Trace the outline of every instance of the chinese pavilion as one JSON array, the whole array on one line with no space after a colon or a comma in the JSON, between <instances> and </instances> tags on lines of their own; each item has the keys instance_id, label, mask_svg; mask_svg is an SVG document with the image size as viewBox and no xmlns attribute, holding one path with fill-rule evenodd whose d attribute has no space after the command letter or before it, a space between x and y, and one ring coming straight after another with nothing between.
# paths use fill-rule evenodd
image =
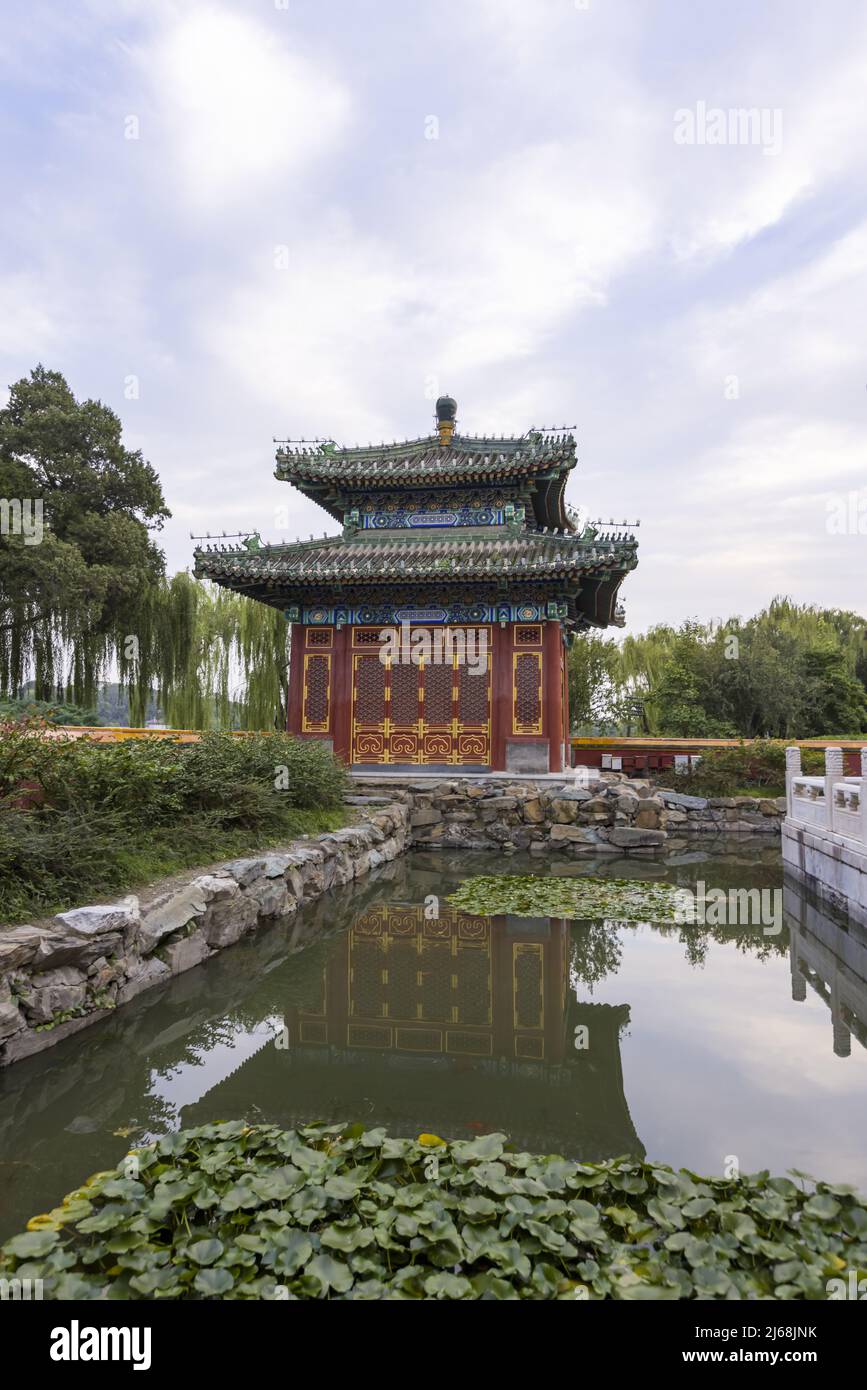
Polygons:
<instances>
[{"instance_id":1,"label":"chinese pavilion","mask_svg":"<svg viewBox=\"0 0 867 1390\"><path fill-rule=\"evenodd\" d=\"M275 477L290 482L342 524L342 535L304 542L263 546L256 535L237 546L196 549L196 574L283 611L291 629L288 731L329 741L336 754L353 766L377 765L543 773L563 770L569 731L565 647L576 632L624 622L617 592L625 575L637 565L637 541L628 530L577 529L563 498L568 477L576 462L574 435L533 429L519 438L468 437L457 434L455 400L443 396L436 404L437 433L414 441L346 450L331 443L279 447ZM439 629L456 642L427 646L415 640ZM383 638L397 631L410 640L384 647ZM484 662L464 659L469 650L484 652Z\"/></svg>"}]
</instances>

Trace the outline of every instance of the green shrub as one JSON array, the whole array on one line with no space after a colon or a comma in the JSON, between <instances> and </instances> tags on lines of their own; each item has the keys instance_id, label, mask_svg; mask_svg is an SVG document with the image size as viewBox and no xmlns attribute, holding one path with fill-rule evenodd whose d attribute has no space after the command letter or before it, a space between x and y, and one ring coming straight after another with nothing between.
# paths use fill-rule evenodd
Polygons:
<instances>
[{"instance_id":1,"label":"green shrub","mask_svg":"<svg viewBox=\"0 0 867 1390\"><path fill-rule=\"evenodd\" d=\"M56 910L93 894L124 889L148 877L340 823L347 774L319 741L298 741L284 735L205 734L198 743L182 743L172 738L147 738L101 743L85 739L47 739L34 724L0 727L0 921Z\"/></svg>"},{"instance_id":2,"label":"green shrub","mask_svg":"<svg viewBox=\"0 0 867 1390\"><path fill-rule=\"evenodd\" d=\"M42 1280L46 1299L527 1299L548 1300L825 1299L829 1280L850 1269L867 1271L867 1206L849 1186L768 1176L706 1177L627 1157L592 1165L516 1152L500 1134L450 1144L431 1134L414 1139L389 1138L384 1129L312 1125L289 1131L237 1122L171 1133L94 1178L1 1247L0 1276Z\"/></svg>"},{"instance_id":3,"label":"green shrub","mask_svg":"<svg viewBox=\"0 0 867 1390\"><path fill-rule=\"evenodd\" d=\"M741 743L736 747L711 750L703 754L699 763L685 771L679 771L672 767L653 775L659 785L699 796L729 796L752 790L756 795L781 793L785 785L785 743L771 740L755 740ZM824 755L821 750L803 749L802 754L803 771L808 774L821 773L824 769Z\"/></svg>"},{"instance_id":4,"label":"green shrub","mask_svg":"<svg viewBox=\"0 0 867 1390\"><path fill-rule=\"evenodd\" d=\"M206 733L198 743L183 745L183 783L188 804L206 809L227 807L226 788L256 786L274 793L281 802L298 807L326 807L335 805L343 795L347 784L345 771L320 740L300 740L286 734L235 736L223 733Z\"/></svg>"},{"instance_id":5,"label":"green shrub","mask_svg":"<svg viewBox=\"0 0 867 1390\"><path fill-rule=\"evenodd\" d=\"M143 824L164 824L185 810L182 792L183 746L172 740L146 739L101 743L82 738L42 744L34 756L33 770L43 791L46 804L58 811L74 811L84 814L104 810Z\"/></svg>"}]
</instances>

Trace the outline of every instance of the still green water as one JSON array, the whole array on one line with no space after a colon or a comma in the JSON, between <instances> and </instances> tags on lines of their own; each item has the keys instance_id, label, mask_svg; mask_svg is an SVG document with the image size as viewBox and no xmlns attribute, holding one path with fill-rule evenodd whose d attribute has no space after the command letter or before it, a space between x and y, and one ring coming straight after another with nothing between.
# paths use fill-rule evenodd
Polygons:
<instances>
[{"instance_id":1,"label":"still green water","mask_svg":"<svg viewBox=\"0 0 867 1390\"><path fill-rule=\"evenodd\" d=\"M465 915L447 905L446 895L472 874L515 873L598 874L722 888L783 889L778 849L742 845L715 852L697 850L664 864L633 860L541 864L519 855L414 853L307 907L290 924L276 924L119 1011L117 1015L0 1074L0 1239L55 1203L90 1173L116 1164L131 1145L174 1128L239 1117L289 1126L312 1119L362 1120L404 1135L430 1131L454 1138L505 1130L520 1147L594 1160L629 1152L716 1174L735 1157L742 1171L799 1169L867 1189L867 933L832 918L787 884L779 929L663 926Z\"/></svg>"}]
</instances>

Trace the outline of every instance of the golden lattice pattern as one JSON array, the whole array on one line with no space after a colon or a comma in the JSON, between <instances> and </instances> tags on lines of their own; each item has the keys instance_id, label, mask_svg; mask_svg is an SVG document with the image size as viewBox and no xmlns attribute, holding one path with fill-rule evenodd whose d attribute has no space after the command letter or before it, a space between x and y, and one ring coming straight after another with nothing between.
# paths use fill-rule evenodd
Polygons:
<instances>
[{"instance_id":1,"label":"golden lattice pattern","mask_svg":"<svg viewBox=\"0 0 867 1390\"><path fill-rule=\"evenodd\" d=\"M419 719L419 670L414 664L395 664L391 669L391 719L393 724L401 726L406 725L416 725Z\"/></svg>"},{"instance_id":2,"label":"golden lattice pattern","mask_svg":"<svg viewBox=\"0 0 867 1390\"><path fill-rule=\"evenodd\" d=\"M468 666L461 666L459 670L459 694L458 717L461 725L483 725L487 718L489 693L488 673L474 674Z\"/></svg>"},{"instance_id":3,"label":"golden lattice pattern","mask_svg":"<svg viewBox=\"0 0 867 1390\"><path fill-rule=\"evenodd\" d=\"M355 709L356 719L359 723L378 725L384 721L386 712L385 704L386 670L378 656L371 655L357 658L355 668Z\"/></svg>"},{"instance_id":4,"label":"golden lattice pattern","mask_svg":"<svg viewBox=\"0 0 867 1390\"><path fill-rule=\"evenodd\" d=\"M482 919L465 919L455 912L443 912L439 919L425 919L423 907L376 906L370 909L354 924L350 934L350 1014L357 1019L386 1018L404 1023L417 1022L488 1027L491 1021L491 968L489 924Z\"/></svg>"},{"instance_id":5,"label":"golden lattice pattern","mask_svg":"<svg viewBox=\"0 0 867 1390\"><path fill-rule=\"evenodd\" d=\"M491 755L491 664L478 676L456 653L451 661L391 661L383 648L378 654L353 652L351 759L352 763L488 765ZM379 629L353 628L352 647L378 645ZM489 627L475 630L476 649L489 651L491 634Z\"/></svg>"},{"instance_id":6,"label":"golden lattice pattern","mask_svg":"<svg viewBox=\"0 0 867 1390\"><path fill-rule=\"evenodd\" d=\"M519 733L532 733L541 732L542 712L542 695L541 691L542 677L541 654L527 652L515 655L514 678L514 732Z\"/></svg>"},{"instance_id":7,"label":"golden lattice pattern","mask_svg":"<svg viewBox=\"0 0 867 1390\"><path fill-rule=\"evenodd\" d=\"M514 944L514 1023L516 1028L527 1029L537 1029L543 1025L543 1000L542 947L532 944Z\"/></svg>"},{"instance_id":8,"label":"golden lattice pattern","mask_svg":"<svg viewBox=\"0 0 867 1390\"><path fill-rule=\"evenodd\" d=\"M304 694L302 730L306 732L323 731L328 727L330 699L330 681L331 659L325 655L309 655L304 658Z\"/></svg>"},{"instance_id":9,"label":"golden lattice pattern","mask_svg":"<svg viewBox=\"0 0 867 1390\"><path fill-rule=\"evenodd\" d=\"M424 718L427 723L433 725L446 725L451 723L452 717L453 683L453 670L451 665L437 664L426 668L424 672Z\"/></svg>"}]
</instances>

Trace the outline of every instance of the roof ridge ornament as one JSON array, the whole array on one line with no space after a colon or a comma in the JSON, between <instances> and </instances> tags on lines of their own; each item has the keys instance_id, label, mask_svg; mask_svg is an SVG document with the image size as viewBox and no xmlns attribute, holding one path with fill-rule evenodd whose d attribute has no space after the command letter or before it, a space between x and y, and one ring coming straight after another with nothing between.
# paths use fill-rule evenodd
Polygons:
<instances>
[{"instance_id":1,"label":"roof ridge ornament","mask_svg":"<svg viewBox=\"0 0 867 1390\"><path fill-rule=\"evenodd\" d=\"M448 447L451 443L455 430L457 403L451 396L441 396L436 400L435 413L440 447Z\"/></svg>"}]
</instances>

